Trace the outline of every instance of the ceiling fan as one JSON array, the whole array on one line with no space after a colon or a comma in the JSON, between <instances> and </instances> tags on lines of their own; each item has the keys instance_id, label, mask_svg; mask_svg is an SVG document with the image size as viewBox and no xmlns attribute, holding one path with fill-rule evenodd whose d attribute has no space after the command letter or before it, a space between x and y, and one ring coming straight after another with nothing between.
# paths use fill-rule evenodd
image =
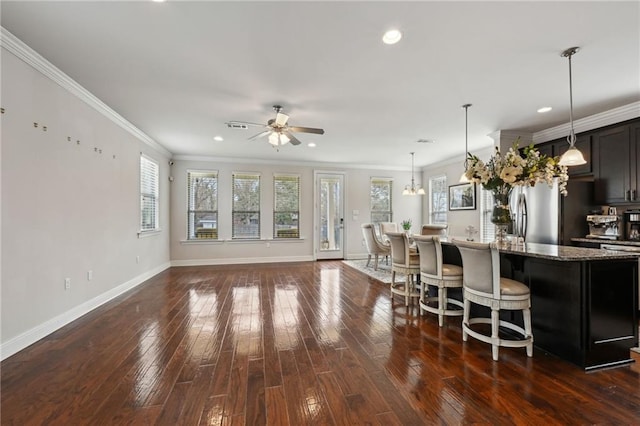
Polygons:
<instances>
[{"instance_id":1,"label":"ceiling fan","mask_svg":"<svg viewBox=\"0 0 640 426\"><path fill-rule=\"evenodd\" d=\"M249 126L257 126L266 128L267 129L248 138L250 140L256 139L268 135L269 143L276 147L290 143L293 145L298 145L302 143L292 133L297 132L319 134L324 134L324 130L319 128L315 128L295 126L290 126L287 124L289 116L282 112L282 106L274 104L273 108L276 113L276 117L268 120L267 124L263 124L240 121L231 121L224 123L231 128L240 128L245 129Z\"/></svg>"}]
</instances>

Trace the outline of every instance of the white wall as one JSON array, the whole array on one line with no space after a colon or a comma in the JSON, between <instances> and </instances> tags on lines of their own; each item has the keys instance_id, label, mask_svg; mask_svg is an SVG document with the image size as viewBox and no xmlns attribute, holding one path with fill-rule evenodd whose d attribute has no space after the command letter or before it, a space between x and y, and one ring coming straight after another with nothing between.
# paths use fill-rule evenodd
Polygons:
<instances>
[{"instance_id":1,"label":"white wall","mask_svg":"<svg viewBox=\"0 0 640 426\"><path fill-rule=\"evenodd\" d=\"M314 171L345 173L345 258L365 257L366 250L362 242L361 224L370 222L370 177L388 177L393 179L393 201L394 221L399 222L405 219L412 219L415 231L421 223L422 204L425 197L409 197L401 195L403 188L411 180L411 172L353 168L347 167L341 168L307 165L275 164L182 160L176 159L171 171L174 178L171 189L171 257L173 265L218 264L312 260L315 258L313 235L314 195ZM186 176L187 170L218 170L219 242L186 241L187 229L187 191ZM233 171L257 172L261 174L261 219L262 241L231 241L231 176ZM300 228L301 240L273 241L273 176L277 173L299 174L301 178L301 205ZM359 212L357 218L352 214L355 209ZM422 175L416 172L416 177L419 182ZM305 149L300 146L290 149Z\"/></svg>"},{"instance_id":2,"label":"white wall","mask_svg":"<svg viewBox=\"0 0 640 426\"><path fill-rule=\"evenodd\" d=\"M480 230L480 186L476 186L476 210L463 210L447 211L447 221L449 225L449 236L457 236L461 237L465 236L465 228L470 225ZM464 169L463 165L464 161L462 156L458 159L454 159L435 165L422 168L423 178L423 184L428 193L428 187L429 179L436 176L446 175L447 179L447 186L459 184L459 180ZM473 153L483 160L487 160L493 152L492 146ZM428 199L425 199L423 211L424 222L428 221L430 212Z\"/></svg>"},{"instance_id":3,"label":"white wall","mask_svg":"<svg viewBox=\"0 0 640 426\"><path fill-rule=\"evenodd\" d=\"M2 56L2 130L1 186L2 191L1 326L2 358L7 357L118 294L136 285L169 265L169 213L168 158L145 143L8 51L3 43ZM139 203L139 163L140 151L159 161L160 167L160 224L164 231L152 236L138 239L140 210ZM71 278L71 288L65 291L64 278ZM94 278L89 282L87 274L90 269Z\"/></svg>"}]
</instances>

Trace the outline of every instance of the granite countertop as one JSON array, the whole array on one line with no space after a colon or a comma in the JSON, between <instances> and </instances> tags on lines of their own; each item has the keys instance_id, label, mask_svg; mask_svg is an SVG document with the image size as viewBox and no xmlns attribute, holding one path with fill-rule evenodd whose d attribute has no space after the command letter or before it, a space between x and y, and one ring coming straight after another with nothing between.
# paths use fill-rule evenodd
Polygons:
<instances>
[{"instance_id":1,"label":"granite countertop","mask_svg":"<svg viewBox=\"0 0 640 426\"><path fill-rule=\"evenodd\" d=\"M541 258L559 261L573 261L631 259L638 259L640 252L636 253L620 251L611 251L600 249L576 247L572 246L563 246L548 244L528 243L522 244L511 244L504 246L498 248L501 253ZM464 238L450 237L441 240L443 244L453 244L450 240L457 239L464 240Z\"/></svg>"},{"instance_id":2,"label":"granite countertop","mask_svg":"<svg viewBox=\"0 0 640 426\"><path fill-rule=\"evenodd\" d=\"M640 241L635 241L613 240L600 239L586 238L572 238L571 241L574 242L583 242L594 243L607 244L622 245L635 246L640 247Z\"/></svg>"}]
</instances>

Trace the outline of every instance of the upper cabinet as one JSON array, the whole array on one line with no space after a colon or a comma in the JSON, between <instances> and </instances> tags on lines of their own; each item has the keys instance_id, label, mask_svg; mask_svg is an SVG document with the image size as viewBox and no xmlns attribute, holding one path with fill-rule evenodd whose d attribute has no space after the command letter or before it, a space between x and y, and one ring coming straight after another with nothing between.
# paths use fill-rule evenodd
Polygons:
<instances>
[{"instance_id":1,"label":"upper cabinet","mask_svg":"<svg viewBox=\"0 0 640 426\"><path fill-rule=\"evenodd\" d=\"M640 199L638 180L637 157L640 153L636 147L638 140L638 123L630 123L617 126L594 132L593 137L593 151L594 155L593 168L595 180L594 193L595 201L601 203L626 203L633 202L637 203Z\"/></svg>"}]
</instances>

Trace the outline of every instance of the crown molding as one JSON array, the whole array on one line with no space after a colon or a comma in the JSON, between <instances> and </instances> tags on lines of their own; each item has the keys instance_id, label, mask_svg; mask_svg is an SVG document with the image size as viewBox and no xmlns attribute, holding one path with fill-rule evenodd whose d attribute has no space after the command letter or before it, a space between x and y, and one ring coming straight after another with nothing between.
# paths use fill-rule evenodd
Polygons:
<instances>
[{"instance_id":1,"label":"crown molding","mask_svg":"<svg viewBox=\"0 0 640 426\"><path fill-rule=\"evenodd\" d=\"M319 168L354 169L369 170L404 171L411 171L410 167L399 166L373 165L349 163L317 162L307 162L292 160L275 160L251 159L232 157L221 157L207 156L185 155L180 154L178 155L173 155L171 159L178 161L193 161L219 163L237 163L255 164L279 166L293 166Z\"/></svg>"},{"instance_id":2,"label":"crown molding","mask_svg":"<svg viewBox=\"0 0 640 426\"><path fill-rule=\"evenodd\" d=\"M640 117L640 101L616 108L583 118L574 121L574 131L578 133L618 123L635 118ZM570 131L570 123L565 123L533 134L533 139L534 143L541 143L567 136Z\"/></svg>"},{"instance_id":3,"label":"crown molding","mask_svg":"<svg viewBox=\"0 0 640 426\"><path fill-rule=\"evenodd\" d=\"M0 27L1 31L0 36L0 46L72 94L87 104L120 127L155 150L168 157L171 157L172 153L124 118L87 90L66 74L59 69L3 27Z\"/></svg>"}]
</instances>

